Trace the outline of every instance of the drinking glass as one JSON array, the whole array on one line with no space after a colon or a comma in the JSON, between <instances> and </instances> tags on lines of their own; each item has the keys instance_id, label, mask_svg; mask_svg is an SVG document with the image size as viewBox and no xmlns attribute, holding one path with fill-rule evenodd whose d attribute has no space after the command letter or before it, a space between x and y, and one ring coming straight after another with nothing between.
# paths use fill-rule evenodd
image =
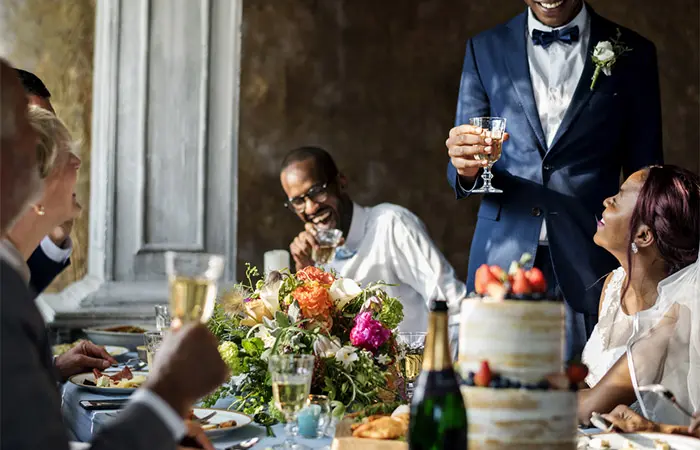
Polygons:
<instances>
[{"instance_id":1,"label":"drinking glass","mask_svg":"<svg viewBox=\"0 0 700 450\"><path fill-rule=\"evenodd\" d=\"M156 305L155 307L156 329L159 331L163 330L167 330L170 326L171 321L170 316L167 305Z\"/></svg>"},{"instance_id":2,"label":"drinking glass","mask_svg":"<svg viewBox=\"0 0 700 450\"><path fill-rule=\"evenodd\" d=\"M224 263L224 257L220 255L199 253L187 253L165 252L165 258L166 272L168 276L169 286L170 314L172 318L172 325L176 327L186 323L200 322L205 323L209 320L213 312L216 300L217 288L217 282L223 273Z\"/></svg>"},{"instance_id":3,"label":"drinking glass","mask_svg":"<svg viewBox=\"0 0 700 450\"><path fill-rule=\"evenodd\" d=\"M309 394L314 365L314 355L272 355L269 359L269 368L272 384L273 397L276 408L282 412L285 418L286 425L285 429L286 437L284 443L274 447L278 449L306 450L306 447L296 443L293 437L293 429L297 414L306 404Z\"/></svg>"},{"instance_id":4,"label":"drinking glass","mask_svg":"<svg viewBox=\"0 0 700 450\"><path fill-rule=\"evenodd\" d=\"M162 343L164 336L164 332L162 331L144 332L144 339L146 348L147 362L149 371L153 370L153 362L158 349Z\"/></svg>"},{"instance_id":5,"label":"drinking glass","mask_svg":"<svg viewBox=\"0 0 700 450\"><path fill-rule=\"evenodd\" d=\"M325 437L327 428L330 422L331 417L330 400L327 395L317 395L313 394L308 396L306 403L306 407L301 410L297 415L299 434L306 438L318 438Z\"/></svg>"},{"instance_id":6,"label":"drinking glass","mask_svg":"<svg viewBox=\"0 0 700 450\"><path fill-rule=\"evenodd\" d=\"M426 332L400 332L398 337L399 351L399 364L400 370L406 381L406 392L409 399L411 398L414 390L414 384L422 369L423 355L425 344Z\"/></svg>"},{"instance_id":7,"label":"drinking glass","mask_svg":"<svg viewBox=\"0 0 700 450\"><path fill-rule=\"evenodd\" d=\"M321 229L317 231L315 238L319 245L312 250L312 258L316 264L327 264L333 261L335 255L335 251L341 240L343 235L342 231L337 229Z\"/></svg>"},{"instance_id":8,"label":"drinking glass","mask_svg":"<svg viewBox=\"0 0 700 450\"><path fill-rule=\"evenodd\" d=\"M475 117L470 119L470 125L482 128L482 137L491 137L492 141L490 154L478 154L474 156L478 160L486 160L488 165L484 167L481 177L484 181L483 187L470 191L473 193L503 193L503 191L493 187L491 183L493 176L491 172L491 168L501 157L503 138L505 133L506 123L506 119L499 117Z\"/></svg>"}]
</instances>

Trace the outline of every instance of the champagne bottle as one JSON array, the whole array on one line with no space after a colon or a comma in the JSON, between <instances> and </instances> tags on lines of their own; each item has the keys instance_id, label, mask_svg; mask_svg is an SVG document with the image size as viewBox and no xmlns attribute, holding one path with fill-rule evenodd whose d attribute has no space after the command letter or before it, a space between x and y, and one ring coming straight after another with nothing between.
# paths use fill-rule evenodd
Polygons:
<instances>
[{"instance_id":1,"label":"champagne bottle","mask_svg":"<svg viewBox=\"0 0 700 450\"><path fill-rule=\"evenodd\" d=\"M408 440L410 450L438 450L442 449L459 450L467 449L467 418L466 409L457 378L451 360L448 337L448 309L446 301L434 301L431 305L422 369L417 381L411 404L411 411Z\"/></svg>"}]
</instances>

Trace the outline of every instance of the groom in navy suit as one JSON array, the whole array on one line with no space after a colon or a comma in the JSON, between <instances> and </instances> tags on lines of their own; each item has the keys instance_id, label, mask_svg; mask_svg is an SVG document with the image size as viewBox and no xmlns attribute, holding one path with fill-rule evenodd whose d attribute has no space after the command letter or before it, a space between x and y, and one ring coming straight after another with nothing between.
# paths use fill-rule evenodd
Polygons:
<instances>
[{"instance_id":1,"label":"groom in navy suit","mask_svg":"<svg viewBox=\"0 0 700 450\"><path fill-rule=\"evenodd\" d=\"M493 185L504 193L483 195L470 252L468 290L473 291L475 270L484 263L505 267L528 251L535 256L533 263L544 271L552 294L563 296L567 307L567 360L579 355L597 320L602 277L616 267L614 258L593 242L597 216L602 213L604 199L618 192L621 173L626 176L647 165L662 163L661 118L657 59L654 45L636 33L604 19L581 0L525 0L528 9L506 23L479 34L468 41L462 74L455 125L446 143L449 151L448 180L459 200L481 185L480 173L484 163L475 159L474 155L492 151L490 140L481 136L481 130L468 125L471 117L498 116L507 118L508 139L503 145L501 158L493 167ZM608 73L600 73L594 86L591 81L597 66L591 58L597 46L599 58L617 57ZM599 44L604 41L614 44L619 31L619 46Z\"/></svg>"}]
</instances>

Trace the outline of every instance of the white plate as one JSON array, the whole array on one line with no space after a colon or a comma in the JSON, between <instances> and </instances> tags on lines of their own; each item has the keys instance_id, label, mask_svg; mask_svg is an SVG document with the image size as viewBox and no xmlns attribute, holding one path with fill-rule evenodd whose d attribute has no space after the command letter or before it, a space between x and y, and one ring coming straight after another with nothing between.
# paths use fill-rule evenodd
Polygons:
<instances>
[{"instance_id":1,"label":"white plate","mask_svg":"<svg viewBox=\"0 0 700 450\"><path fill-rule=\"evenodd\" d=\"M136 347L145 344L143 333L130 333L110 331L105 331L105 328L111 328L118 325L112 325L96 328L88 328L82 330L86 335L89 340L98 345L122 346L127 348L131 351L136 351ZM149 331L155 331L155 328L147 325L138 325L138 327Z\"/></svg>"},{"instance_id":2,"label":"white plate","mask_svg":"<svg viewBox=\"0 0 700 450\"><path fill-rule=\"evenodd\" d=\"M653 433L640 433L628 434L606 433L601 433L588 436L592 439L600 439L608 441L610 450L627 450L631 448L637 450L655 450L655 441L665 442L670 446L672 450L696 450L700 449L700 439L693 438L688 436ZM586 439L580 437L578 449L581 450L591 448L584 445L583 444ZM630 442L634 447L629 447Z\"/></svg>"},{"instance_id":3,"label":"white plate","mask_svg":"<svg viewBox=\"0 0 700 450\"><path fill-rule=\"evenodd\" d=\"M86 390L103 395L112 395L116 394L120 395L133 393L138 388L111 388L91 386L83 384L83 380L95 381L93 373L83 373L81 374L75 375L69 378L70 382ZM148 372L135 371L137 372L132 372L134 376L141 375L148 377ZM113 371L107 371L106 374L111 375L117 372Z\"/></svg>"},{"instance_id":4,"label":"white plate","mask_svg":"<svg viewBox=\"0 0 700 450\"><path fill-rule=\"evenodd\" d=\"M115 357L123 355L129 352L129 349L125 347L119 346L113 346L107 345L106 344L105 349L111 356Z\"/></svg>"},{"instance_id":5,"label":"white plate","mask_svg":"<svg viewBox=\"0 0 700 450\"><path fill-rule=\"evenodd\" d=\"M244 427L252 422L252 418L244 414L237 412L220 409L198 408L193 408L193 411L196 416L201 418L213 412L218 413L207 421L210 424L215 424L233 420L237 422L236 426L220 429L205 430L205 434L211 438L221 436L231 431Z\"/></svg>"}]
</instances>

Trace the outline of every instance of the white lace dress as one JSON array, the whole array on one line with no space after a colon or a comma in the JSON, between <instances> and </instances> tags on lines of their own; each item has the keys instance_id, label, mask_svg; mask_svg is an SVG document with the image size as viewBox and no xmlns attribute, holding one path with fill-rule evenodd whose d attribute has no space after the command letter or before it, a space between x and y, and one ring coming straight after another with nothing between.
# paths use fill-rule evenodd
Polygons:
<instances>
[{"instance_id":1,"label":"white lace dress","mask_svg":"<svg viewBox=\"0 0 700 450\"><path fill-rule=\"evenodd\" d=\"M626 345L633 331L634 316L627 315L622 310L620 297L625 275L624 269L620 267L614 271L605 291L599 319L583 351L582 362L588 366L589 373L585 381L592 389L608 371L626 351Z\"/></svg>"}]
</instances>

